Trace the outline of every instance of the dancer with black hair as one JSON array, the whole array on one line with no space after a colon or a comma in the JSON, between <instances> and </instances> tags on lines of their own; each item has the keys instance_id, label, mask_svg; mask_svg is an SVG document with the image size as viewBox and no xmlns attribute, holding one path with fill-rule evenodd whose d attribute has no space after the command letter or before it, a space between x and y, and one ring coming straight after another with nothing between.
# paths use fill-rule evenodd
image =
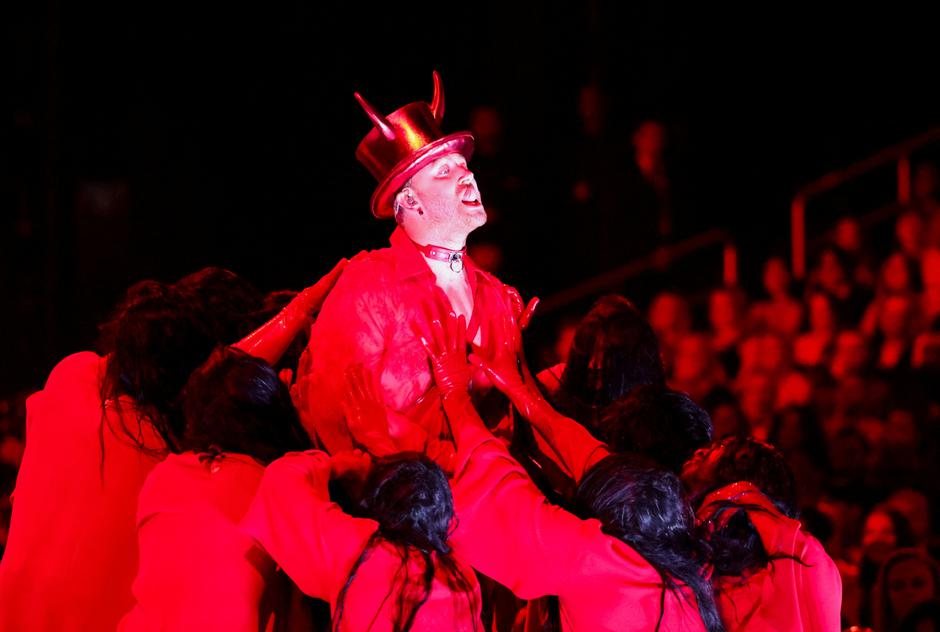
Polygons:
<instances>
[{"instance_id":1,"label":"dancer with black hair","mask_svg":"<svg viewBox=\"0 0 940 632\"><path fill-rule=\"evenodd\" d=\"M221 298L205 288L229 284L244 285L225 271L188 278L177 286L146 280L131 286L107 322L101 326L100 353L82 352L67 356L54 367L43 389L28 398L25 454L17 478L9 538L0 567L0 630L112 630L135 602L130 588L139 567L135 517L138 495L148 474L168 453L179 452L185 426L178 396L193 370L204 362L216 345L231 341L219 339L225 328L212 323L231 322L243 315L213 313ZM296 333L306 320L295 315L302 308L315 313L339 274L335 272L304 292L301 300L281 318L243 344L250 351L277 352L287 334Z\"/></svg>"},{"instance_id":2,"label":"dancer with black hair","mask_svg":"<svg viewBox=\"0 0 940 632\"><path fill-rule=\"evenodd\" d=\"M422 337L458 448L453 489L460 523L452 538L456 552L470 561L474 568L510 588L518 596L530 599L548 595L558 596L561 630L706 630L716 632L723 630L703 564L704 556L694 532L694 518L677 476L624 457L612 456L601 461L584 479L582 499L593 515L585 520L549 504L518 464L485 427L469 399L467 385L470 374L466 356L466 343L454 317L437 323ZM506 340L502 346L504 355L518 358L517 341ZM510 322L506 330L518 329Z\"/></svg>"},{"instance_id":3,"label":"dancer with black hair","mask_svg":"<svg viewBox=\"0 0 940 632\"><path fill-rule=\"evenodd\" d=\"M642 385L665 385L665 374L658 340L645 316L625 297L618 295L607 295L597 300L578 326L566 362L542 371L537 377L548 391L550 402L561 412L585 425L596 437L601 438L600 427L601 416L606 407Z\"/></svg>"},{"instance_id":4,"label":"dancer with black hair","mask_svg":"<svg viewBox=\"0 0 940 632\"><path fill-rule=\"evenodd\" d=\"M205 328L197 304L170 285L145 280L132 286L102 330L102 355L83 351L62 359L51 372L43 389L28 398L25 454L16 482L9 539L0 567L0 630L111 630L134 602L131 589L138 562L135 517L138 493L148 474L174 445L183 425L176 399L190 372L208 356L216 342Z\"/></svg>"},{"instance_id":5,"label":"dancer with black hair","mask_svg":"<svg viewBox=\"0 0 940 632\"><path fill-rule=\"evenodd\" d=\"M838 569L818 540L803 530L797 518L796 494L793 476L782 455L770 445L750 437L732 437L698 451L683 469L682 478L697 504L697 517L709 542L719 611L728 630L753 631L774 629L810 632L837 632L840 628L842 585Z\"/></svg>"},{"instance_id":6,"label":"dancer with black hair","mask_svg":"<svg viewBox=\"0 0 940 632\"><path fill-rule=\"evenodd\" d=\"M379 457L370 467L367 457L344 452L331 457L319 450L287 455L269 465L252 505L242 523L242 529L254 539L306 594L330 603L334 630L415 631L455 630L461 632L480 631L480 588L472 568L451 549L450 536L455 520L453 500L445 474L433 461L419 454L394 454ZM381 455L394 448L388 433L384 403L370 376L358 369L347 372L347 397L345 407L348 426L358 442ZM340 478L365 479L357 517L343 511L330 497L329 480Z\"/></svg>"},{"instance_id":7,"label":"dancer with black hair","mask_svg":"<svg viewBox=\"0 0 940 632\"><path fill-rule=\"evenodd\" d=\"M310 441L296 415L287 387L267 362L226 346L215 351L206 363L194 372L182 393L186 427L181 443L183 453L170 455L153 469L140 492L137 521L141 565L132 589L138 604L121 620L119 631L200 629L254 632L264 628L270 617L286 615L286 584L276 576L274 565L251 553L254 542L236 528L255 493L267 464L284 453L310 448Z\"/></svg>"}]
</instances>

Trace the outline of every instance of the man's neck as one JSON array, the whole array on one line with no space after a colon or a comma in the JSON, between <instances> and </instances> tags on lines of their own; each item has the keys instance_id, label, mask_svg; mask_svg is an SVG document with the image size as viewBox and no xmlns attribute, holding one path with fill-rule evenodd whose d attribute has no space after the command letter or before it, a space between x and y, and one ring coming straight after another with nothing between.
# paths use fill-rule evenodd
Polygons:
<instances>
[{"instance_id":1,"label":"man's neck","mask_svg":"<svg viewBox=\"0 0 940 632\"><path fill-rule=\"evenodd\" d=\"M405 231L409 238L414 242L420 246L437 246L453 250L461 250L465 248L467 236L466 234L432 235L424 235L414 236Z\"/></svg>"}]
</instances>

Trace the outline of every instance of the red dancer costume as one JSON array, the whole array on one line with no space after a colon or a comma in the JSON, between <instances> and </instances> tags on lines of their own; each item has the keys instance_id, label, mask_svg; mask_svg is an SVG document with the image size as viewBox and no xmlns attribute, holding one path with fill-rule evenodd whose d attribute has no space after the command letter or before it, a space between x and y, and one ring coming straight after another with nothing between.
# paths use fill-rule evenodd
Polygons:
<instances>
[{"instance_id":1,"label":"red dancer costume","mask_svg":"<svg viewBox=\"0 0 940 632\"><path fill-rule=\"evenodd\" d=\"M469 400L445 401L445 409L454 428L458 445L457 466L453 489L460 522L452 538L455 551L481 572L510 588L518 596L529 599L550 595L559 596L562 630L654 630L661 616L660 631L704 631L692 591L680 589L678 594L664 590L659 573L627 543L603 533L599 520L582 520L550 504L500 442L483 426Z\"/></svg>"},{"instance_id":2,"label":"red dancer costume","mask_svg":"<svg viewBox=\"0 0 940 632\"><path fill-rule=\"evenodd\" d=\"M194 629L256 631L273 625L272 615L286 615L288 591L268 557L256 554L252 539L236 528L254 496L265 467L250 455L226 452L213 456L191 452L170 456L151 473L141 491L137 511L137 523L141 564L133 589L138 605L121 621L121 631ZM346 263L342 260L318 282L297 295L282 311L232 347L273 365L324 300ZM217 373L209 384L222 397L237 396ZM204 376L196 389L206 385ZM261 402L254 399L256 412Z\"/></svg>"},{"instance_id":3,"label":"red dancer costume","mask_svg":"<svg viewBox=\"0 0 940 632\"><path fill-rule=\"evenodd\" d=\"M9 537L0 568L0 630L75 632L113 629L135 603L131 588L138 571L137 507L139 494L148 475L166 454L167 446L150 423L141 420L133 399L122 396L102 409L101 396L108 360L88 351L67 356L52 370L44 388L27 399L26 451L17 478ZM332 272L299 295L273 320L235 346L273 362L321 304L344 266L342 261ZM137 446L123 430L140 442Z\"/></svg>"},{"instance_id":4,"label":"red dancer costume","mask_svg":"<svg viewBox=\"0 0 940 632\"><path fill-rule=\"evenodd\" d=\"M318 451L290 454L271 463L267 468L255 499L242 523L244 531L254 537L305 594L328 601L335 616L338 597L345 585L355 564L378 529L376 521L348 516L329 498L330 456ZM402 582L402 548L379 539L356 571L345 595L339 630L370 630L377 632L392 630L396 619L397 600L394 594L386 600L391 588ZM472 594L456 592L447 582L445 569L436 563L434 581L428 599L418 610L411 630L416 632L446 630L469 632L480 629L480 592L472 568L457 560L458 569L471 584ZM419 555L415 554L407 560L407 573L412 579L420 577L424 569Z\"/></svg>"},{"instance_id":5,"label":"red dancer costume","mask_svg":"<svg viewBox=\"0 0 940 632\"><path fill-rule=\"evenodd\" d=\"M439 128L445 107L440 79L435 72L435 94L432 104L416 101L384 117L357 94L356 96L375 126L360 144L355 155L380 182L371 200L372 213L379 218L395 217L399 225L391 235L390 248L359 254L349 264L312 328L309 348L299 367L294 396L307 430L316 433L330 453L354 447L340 408L344 369L351 364L362 363L380 381L392 436L402 450L423 450L428 436L435 438L443 432L443 418L437 396L428 392L433 386L425 354L412 329L430 318L421 303L437 291L446 294L448 308L467 317L468 339L489 348L499 336L491 325L510 310L522 311L517 293L478 268L464 253L467 234L487 220L473 176L466 163L473 150L473 138L467 131L444 136ZM488 380L479 372L474 381L476 395L482 392Z\"/></svg>"},{"instance_id":6,"label":"red dancer costume","mask_svg":"<svg viewBox=\"0 0 940 632\"><path fill-rule=\"evenodd\" d=\"M549 503L501 442L485 428L465 390L469 375L463 342L451 320L444 327L434 326L421 340L434 368L434 375L442 393L443 405L458 447L453 485L454 504L460 521L451 541L455 552L483 574L511 589L517 596L528 599L554 595L559 597L562 630L656 630L683 632L705 630L693 592L681 586L675 591L665 590L660 573L626 542L605 534L598 519L583 520ZM475 359L504 392L512 389L501 376L516 370L515 359L519 349L518 332L510 324L493 362L503 371ZM594 450L577 458L587 462Z\"/></svg>"},{"instance_id":7,"label":"red dancer costume","mask_svg":"<svg viewBox=\"0 0 940 632\"><path fill-rule=\"evenodd\" d=\"M756 529L768 556L788 556L773 559L768 566L742 578L732 577L718 578L716 599L727 632L778 630L797 632L836 632L840 631L841 580L837 567L817 540L803 530L799 522L783 515L775 505L751 483L739 482L719 489L705 498L698 512L699 521L730 519L731 510L716 516L717 511L730 503L742 506Z\"/></svg>"},{"instance_id":8,"label":"red dancer costume","mask_svg":"<svg viewBox=\"0 0 940 632\"><path fill-rule=\"evenodd\" d=\"M122 619L119 629L125 632L159 630L225 630L252 632L263 630L273 608L272 597L276 596L275 567L264 555L250 555L254 541L236 528L253 498L265 468L249 456L227 453L214 459L189 452L170 456L153 470L141 491L137 515L140 549L140 570L132 588L138 604Z\"/></svg>"},{"instance_id":9,"label":"red dancer costume","mask_svg":"<svg viewBox=\"0 0 940 632\"><path fill-rule=\"evenodd\" d=\"M8 544L0 568L0 630L76 632L114 629L120 619L135 603L130 588L138 569L137 540L134 517L140 488L160 459L144 452L119 430L123 426L138 434L143 444L158 453L166 447L149 423L140 423L132 400L122 397L119 407L108 406L103 414L99 388L107 360L87 351L66 357L53 369L43 389L27 399L26 451L17 479Z\"/></svg>"}]
</instances>

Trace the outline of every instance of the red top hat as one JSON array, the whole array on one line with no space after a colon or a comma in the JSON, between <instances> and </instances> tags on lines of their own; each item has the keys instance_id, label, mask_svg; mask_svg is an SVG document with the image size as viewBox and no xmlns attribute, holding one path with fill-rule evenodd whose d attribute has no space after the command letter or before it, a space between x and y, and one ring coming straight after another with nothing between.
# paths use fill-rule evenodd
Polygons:
<instances>
[{"instance_id":1,"label":"red top hat","mask_svg":"<svg viewBox=\"0 0 940 632\"><path fill-rule=\"evenodd\" d=\"M434 96L431 104L424 102L410 103L384 117L358 93L354 95L375 126L357 147L356 157L380 183L371 197L371 208L373 215L379 218L388 218L394 215L393 205L395 196L410 178L429 162L444 154L459 151L468 161L474 149L474 140L470 132L459 132L445 136L440 128L444 110L443 84L436 70L433 74L434 84Z\"/></svg>"}]
</instances>

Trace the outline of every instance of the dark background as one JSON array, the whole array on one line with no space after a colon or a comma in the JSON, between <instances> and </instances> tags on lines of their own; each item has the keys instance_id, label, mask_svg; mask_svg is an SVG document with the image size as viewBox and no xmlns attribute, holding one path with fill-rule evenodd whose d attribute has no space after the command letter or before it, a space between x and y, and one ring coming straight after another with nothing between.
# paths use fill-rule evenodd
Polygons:
<instances>
[{"instance_id":1,"label":"dark background","mask_svg":"<svg viewBox=\"0 0 940 632\"><path fill-rule=\"evenodd\" d=\"M367 204L375 183L352 155L369 124L351 96L358 89L384 112L431 95L431 70L442 72L447 96L446 131L465 128L472 107L491 103L504 113L512 163L526 183L524 200L504 214L508 267L500 276L527 294L551 294L576 280L579 259L592 245L569 237L579 219L567 206L568 167L577 132L576 102L579 86L594 79L611 98L611 141L629 148L629 131L649 116L665 122L687 202L678 232L689 235L715 226L730 229L739 247L743 281L750 281L767 253L787 254L788 204L797 186L939 124L936 22L922 11L896 4L868 11L855 6L842 10L787 4L717 8L658 2L505 2L384 4L285 2L215 5L201 3L51 2L7 6L13 54L5 180L8 204L0 230L0 290L5 298L2 390L36 387L61 356L92 345L96 326L125 287L142 278L173 279L208 264L231 268L264 289L301 288L323 274L337 258L383 245L392 226L372 219ZM839 212L855 212L845 200L834 202Z\"/></svg>"}]
</instances>

